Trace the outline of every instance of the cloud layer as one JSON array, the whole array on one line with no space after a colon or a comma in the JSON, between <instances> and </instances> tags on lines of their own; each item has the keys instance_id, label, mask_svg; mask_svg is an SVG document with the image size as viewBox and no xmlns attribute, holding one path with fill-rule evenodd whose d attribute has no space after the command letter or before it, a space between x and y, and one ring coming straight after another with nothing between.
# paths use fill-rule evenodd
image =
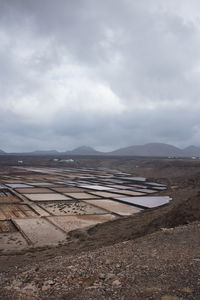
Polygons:
<instances>
[{"instance_id":1,"label":"cloud layer","mask_svg":"<svg viewBox=\"0 0 200 300\"><path fill-rule=\"evenodd\" d=\"M165 142L180 146L192 144L200 145L200 123L199 119L200 103L200 86L199 82L200 64L200 20L198 16L200 5L198 1L176 0L161 1L109 0L79 0L75 1L57 0L12 0L8 1L0 0L0 147L8 151L26 151L38 149L48 149L67 150L84 144L96 147L100 150L107 150L130 145L151 142Z\"/></svg>"}]
</instances>

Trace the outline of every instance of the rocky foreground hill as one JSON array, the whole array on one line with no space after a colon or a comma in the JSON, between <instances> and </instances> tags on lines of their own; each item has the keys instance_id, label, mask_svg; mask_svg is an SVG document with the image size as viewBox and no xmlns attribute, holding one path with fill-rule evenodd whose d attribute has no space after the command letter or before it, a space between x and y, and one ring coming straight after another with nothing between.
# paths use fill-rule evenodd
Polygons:
<instances>
[{"instance_id":1,"label":"rocky foreground hill","mask_svg":"<svg viewBox=\"0 0 200 300\"><path fill-rule=\"evenodd\" d=\"M169 229L163 228L157 232L138 239L122 242L114 245L101 248L96 250L68 256L60 256L46 261L28 265L24 267L20 267L0 275L0 282L1 290L0 299L78 299L82 300L95 299L156 299L167 300L190 299L200 299L200 283L199 279L200 263L200 223L196 222L191 224Z\"/></svg>"}]
</instances>

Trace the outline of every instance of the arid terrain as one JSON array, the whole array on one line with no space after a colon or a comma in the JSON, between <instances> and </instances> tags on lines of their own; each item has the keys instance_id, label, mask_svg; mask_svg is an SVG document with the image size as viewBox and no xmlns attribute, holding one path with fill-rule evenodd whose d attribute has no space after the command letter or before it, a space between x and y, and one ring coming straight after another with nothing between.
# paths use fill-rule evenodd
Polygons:
<instances>
[{"instance_id":1,"label":"arid terrain","mask_svg":"<svg viewBox=\"0 0 200 300\"><path fill-rule=\"evenodd\" d=\"M147 209L133 215L120 217L107 222L69 232L67 243L55 246L38 247L9 252L0 254L0 299L160 299L164 300L189 299L200 299L200 164L200 160L182 159L115 157L75 157L74 162L66 163L55 162L53 156L30 157L5 156L0 158L1 176L19 176L19 169L15 167L32 168L107 168L131 174L135 176L146 177L150 181L168 186L167 189L159 192L159 196L169 196L173 199L167 204L159 207ZM23 161L22 165L18 163L18 161Z\"/></svg>"}]
</instances>

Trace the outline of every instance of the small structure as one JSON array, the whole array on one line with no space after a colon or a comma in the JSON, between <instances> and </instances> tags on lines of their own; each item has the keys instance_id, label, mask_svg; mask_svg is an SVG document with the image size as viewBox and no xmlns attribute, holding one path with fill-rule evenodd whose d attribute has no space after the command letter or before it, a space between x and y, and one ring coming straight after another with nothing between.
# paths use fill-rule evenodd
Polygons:
<instances>
[{"instance_id":1,"label":"small structure","mask_svg":"<svg viewBox=\"0 0 200 300\"><path fill-rule=\"evenodd\" d=\"M72 159L63 159L58 162L63 162L70 163L75 161Z\"/></svg>"},{"instance_id":2,"label":"small structure","mask_svg":"<svg viewBox=\"0 0 200 300\"><path fill-rule=\"evenodd\" d=\"M72 159L62 159L54 158L53 160L54 162L65 163L71 163L75 161Z\"/></svg>"}]
</instances>

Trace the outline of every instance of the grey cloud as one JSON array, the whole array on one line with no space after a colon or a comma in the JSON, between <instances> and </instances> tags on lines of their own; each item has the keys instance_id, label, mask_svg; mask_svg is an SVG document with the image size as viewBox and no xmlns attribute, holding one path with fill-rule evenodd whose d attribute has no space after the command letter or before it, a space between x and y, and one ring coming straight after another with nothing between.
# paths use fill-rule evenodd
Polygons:
<instances>
[{"instance_id":1,"label":"grey cloud","mask_svg":"<svg viewBox=\"0 0 200 300\"><path fill-rule=\"evenodd\" d=\"M112 0L46 1L16 0L6 1L0 0L0 63L1 67L0 76L0 147L10 151L28 149L45 148L69 149L82 144L87 144L101 148L108 149L134 144L158 141L184 146L190 143L199 144L200 124L199 119L200 99L199 76L200 44L199 33L200 29L196 12L200 5L195 1L180 1L176 0L165 2L158 0L153 2L124 0L116 1Z\"/></svg>"}]
</instances>

